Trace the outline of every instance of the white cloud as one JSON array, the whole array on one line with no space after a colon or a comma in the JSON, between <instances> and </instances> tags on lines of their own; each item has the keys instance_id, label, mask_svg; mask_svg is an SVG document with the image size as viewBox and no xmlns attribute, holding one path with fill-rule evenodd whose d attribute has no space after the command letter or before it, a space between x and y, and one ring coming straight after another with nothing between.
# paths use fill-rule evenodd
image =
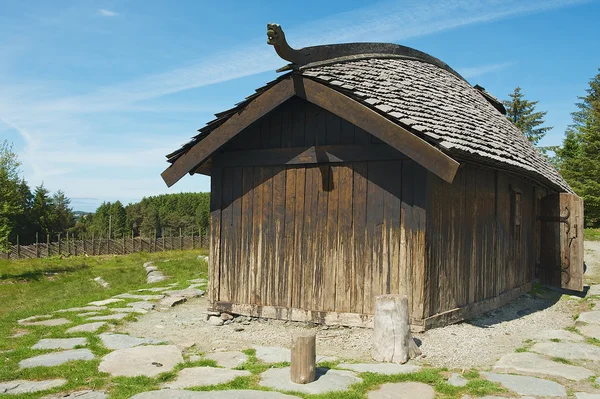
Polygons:
<instances>
[{"instance_id":1,"label":"white cloud","mask_svg":"<svg viewBox=\"0 0 600 399\"><path fill-rule=\"evenodd\" d=\"M506 62L502 63L492 64L478 66L474 67L458 68L457 71L459 73L466 79L478 77L486 74L500 71L508 68L514 66L517 62Z\"/></svg>"},{"instance_id":2,"label":"white cloud","mask_svg":"<svg viewBox=\"0 0 600 399\"><path fill-rule=\"evenodd\" d=\"M98 12L98 15L105 17L114 17L119 15L118 13L107 9L100 9L96 12Z\"/></svg>"}]
</instances>

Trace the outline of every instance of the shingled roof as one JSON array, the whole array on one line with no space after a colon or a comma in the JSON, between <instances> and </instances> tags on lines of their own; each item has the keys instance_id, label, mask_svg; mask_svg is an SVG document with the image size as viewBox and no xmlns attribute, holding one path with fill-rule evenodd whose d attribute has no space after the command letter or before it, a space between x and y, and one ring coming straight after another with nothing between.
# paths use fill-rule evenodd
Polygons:
<instances>
[{"instance_id":1,"label":"shingled roof","mask_svg":"<svg viewBox=\"0 0 600 399\"><path fill-rule=\"evenodd\" d=\"M367 106L435 146L448 155L458 160L467 160L518 173L558 191L573 191L551 164L501 112L491 98L472 86L451 69L409 57L396 57L385 55L372 55L356 58L331 60L302 66L259 89L251 96L231 109L216 115L216 119L210 122L188 143L178 150L167 156L170 163L174 162L191 147L199 143L232 115L241 111L248 103L278 82L293 73L326 85Z\"/></svg>"}]
</instances>

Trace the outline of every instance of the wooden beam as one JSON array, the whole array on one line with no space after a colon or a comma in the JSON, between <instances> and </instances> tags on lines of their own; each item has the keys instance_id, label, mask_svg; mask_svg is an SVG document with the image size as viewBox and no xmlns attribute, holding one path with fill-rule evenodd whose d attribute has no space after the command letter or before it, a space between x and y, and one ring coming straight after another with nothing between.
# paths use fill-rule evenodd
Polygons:
<instances>
[{"instance_id":1,"label":"wooden beam","mask_svg":"<svg viewBox=\"0 0 600 399\"><path fill-rule=\"evenodd\" d=\"M447 182L451 183L459 167L459 163L439 150L407 130L364 105L335 90L315 81L295 75L294 80L297 95L339 116L373 135L409 157Z\"/></svg>"},{"instance_id":2,"label":"wooden beam","mask_svg":"<svg viewBox=\"0 0 600 399\"><path fill-rule=\"evenodd\" d=\"M268 113L291 97L295 94L292 81L288 78L278 83L257 97L237 113L232 116L221 125L214 130L205 138L201 141L200 145L195 145L179 158L161 174L162 178L169 187L173 185L187 173L195 169L209 157L215 151L230 140L245 128Z\"/></svg>"},{"instance_id":3,"label":"wooden beam","mask_svg":"<svg viewBox=\"0 0 600 399\"><path fill-rule=\"evenodd\" d=\"M338 145L284 148L241 151L231 151L213 154L213 165L217 167L232 167L255 166L311 164L324 163L356 162L376 160L395 160L408 159L405 155L386 144L352 145Z\"/></svg>"}]
</instances>

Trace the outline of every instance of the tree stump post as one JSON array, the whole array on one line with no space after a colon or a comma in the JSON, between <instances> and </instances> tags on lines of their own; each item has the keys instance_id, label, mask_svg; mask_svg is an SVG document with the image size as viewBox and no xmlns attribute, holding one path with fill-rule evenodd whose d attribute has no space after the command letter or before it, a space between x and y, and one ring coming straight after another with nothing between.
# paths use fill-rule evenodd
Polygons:
<instances>
[{"instance_id":1,"label":"tree stump post","mask_svg":"<svg viewBox=\"0 0 600 399\"><path fill-rule=\"evenodd\" d=\"M316 363L316 338L314 333L305 332L295 334L292 338L291 361L291 365L290 374L292 382L300 384L305 384L315 381Z\"/></svg>"},{"instance_id":2,"label":"tree stump post","mask_svg":"<svg viewBox=\"0 0 600 399\"><path fill-rule=\"evenodd\" d=\"M410 359L420 355L421 352L413 340L410 327L408 304L408 299L406 295L381 295L376 297L372 355L373 359L380 362L405 363Z\"/></svg>"}]
</instances>

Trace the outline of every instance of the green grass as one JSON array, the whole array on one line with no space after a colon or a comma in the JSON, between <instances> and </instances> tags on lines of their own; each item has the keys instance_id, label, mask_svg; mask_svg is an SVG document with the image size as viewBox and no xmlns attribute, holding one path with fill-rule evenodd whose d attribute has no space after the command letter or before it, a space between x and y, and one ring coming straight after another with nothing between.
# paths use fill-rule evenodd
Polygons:
<instances>
[{"instance_id":1,"label":"green grass","mask_svg":"<svg viewBox=\"0 0 600 399\"><path fill-rule=\"evenodd\" d=\"M600 228L592 229L594 228L588 228L584 229L584 239L590 241L600 241Z\"/></svg>"},{"instance_id":2,"label":"green grass","mask_svg":"<svg viewBox=\"0 0 600 399\"><path fill-rule=\"evenodd\" d=\"M561 340L556 338L553 338L549 340L552 342L558 343L562 341Z\"/></svg>"},{"instance_id":3,"label":"green grass","mask_svg":"<svg viewBox=\"0 0 600 399\"><path fill-rule=\"evenodd\" d=\"M526 352L529 350L525 347L521 347L516 349L515 348L515 352L520 353Z\"/></svg>"},{"instance_id":4,"label":"green grass","mask_svg":"<svg viewBox=\"0 0 600 399\"><path fill-rule=\"evenodd\" d=\"M122 321L112 321L96 333L65 334L68 328L87 322L84 318L75 315L79 312L69 313L57 313L55 317L65 317L74 323L56 327L34 326L20 326L16 321L34 315L49 314L60 309L85 306L91 301L107 299L114 295L149 287L163 285L176 282L185 287L186 280L206 276L207 264L197 260L197 255L206 251L176 251L152 254L142 253L123 256L48 258L28 260L0 261L0 300L3 305L0 309L0 351L11 351L3 354L0 360L0 380L65 378L69 382L61 387L38 394L10 395L14 399L38 398L53 392L61 392L78 389L100 389L109 391L112 398L127 398L133 394L157 387L163 378L171 378L175 375L160 376L154 379L142 378L112 378L107 374L98 372L97 368L101 357L110 352L102 346L97 334L109 329L111 324L116 325L135 319L136 314L130 314ZM21 360L53 351L30 349L40 338L60 338L65 337L87 337L87 346L97 357L92 361L76 361L54 367L40 367L20 370L18 365ZM143 262L153 261L169 279L155 284L146 284ZM110 284L110 289L104 289L92 280L99 275ZM16 338L9 338L16 330L26 330L29 334ZM109 305L109 308L124 307L128 300ZM207 360L183 365L183 366L208 365ZM98 315L104 315L112 313L107 309Z\"/></svg>"},{"instance_id":5,"label":"green grass","mask_svg":"<svg viewBox=\"0 0 600 399\"><path fill-rule=\"evenodd\" d=\"M558 357L552 357L552 361L556 362L570 365L573 364L570 360L564 358Z\"/></svg>"}]
</instances>

